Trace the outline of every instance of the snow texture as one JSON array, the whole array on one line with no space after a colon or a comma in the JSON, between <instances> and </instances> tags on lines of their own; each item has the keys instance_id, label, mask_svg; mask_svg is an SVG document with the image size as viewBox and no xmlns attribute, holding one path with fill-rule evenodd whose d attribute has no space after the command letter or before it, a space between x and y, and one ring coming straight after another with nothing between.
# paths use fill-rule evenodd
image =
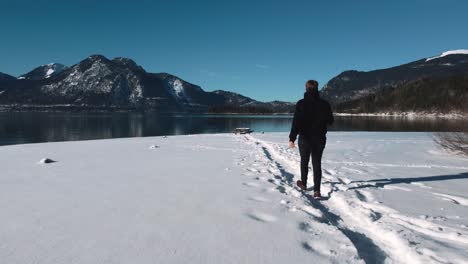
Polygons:
<instances>
[{"instance_id":1,"label":"snow texture","mask_svg":"<svg viewBox=\"0 0 468 264\"><path fill-rule=\"evenodd\" d=\"M453 50L444 52L438 56L433 57L429 58L426 59L426 62L432 60L444 57L449 55L462 54L468 54L468 50L462 49L458 50Z\"/></svg>"},{"instance_id":2,"label":"snow texture","mask_svg":"<svg viewBox=\"0 0 468 264\"><path fill-rule=\"evenodd\" d=\"M52 69L48 69L46 73L46 78L49 78L55 71L55 70L51 68Z\"/></svg>"},{"instance_id":3,"label":"snow texture","mask_svg":"<svg viewBox=\"0 0 468 264\"><path fill-rule=\"evenodd\" d=\"M42 65L45 71L45 75L44 78L49 78L55 73L59 73L63 71L66 67L67 66L57 63L50 63L46 65Z\"/></svg>"},{"instance_id":4,"label":"snow texture","mask_svg":"<svg viewBox=\"0 0 468 264\"><path fill-rule=\"evenodd\" d=\"M433 143L432 135L424 133L389 133L329 132L323 160L322 202L311 198L311 190L301 193L294 185L299 176L299 157L297 149L289 149L287 133L255 133L248 135L221 134L136 138L19 145L0 147L0 263L468 263L468 159L444 152ZM44 155L61 161L44 165L36 163Z\"/></svg>"},{"instance_id":5,"label":"snow texture","mask_svg":"<svg viewBox=\"0 0 468 264\"><path fill-rule=\"evenodd\" d=\"M179 79L175 79L173 82L173 86L174 92L178 97L184 96L184 88L182 83Z\"/></svg>"},{"instance_id":6,"label":"snow texture","mask_svg":"<svg viewBox=\"0 0 468 264\"><path fill-rule=\"evenodd\" d=\"M178 101L184 103L190 103L190 99L187 95L185 91L184 82L179 79L175 77L171 77L167 79L167 86L171 95Z\"/></svg>"}]
</instances>

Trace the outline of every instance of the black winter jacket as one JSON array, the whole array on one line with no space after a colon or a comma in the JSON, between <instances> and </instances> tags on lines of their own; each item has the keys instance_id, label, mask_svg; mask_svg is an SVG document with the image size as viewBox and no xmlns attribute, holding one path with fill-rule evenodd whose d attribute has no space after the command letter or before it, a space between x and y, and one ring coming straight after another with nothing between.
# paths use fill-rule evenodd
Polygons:
<instances>
[{"instance_id":1,"label":"black winter jacket","mask_svg":"<svg viewBox=\"0 0 468 264\"><path fill-rule=\"evenodd\" d=\"M299 100L296 105L291 130L289 137L290 141L294 142L299 134L307 138L314 137L325 137L327 130L327 125L331 125L334 121L334 119L330 105L326 100L320 98L318 91L311 91L304 93L304 99Z\"/></svg>"}]
</instances>

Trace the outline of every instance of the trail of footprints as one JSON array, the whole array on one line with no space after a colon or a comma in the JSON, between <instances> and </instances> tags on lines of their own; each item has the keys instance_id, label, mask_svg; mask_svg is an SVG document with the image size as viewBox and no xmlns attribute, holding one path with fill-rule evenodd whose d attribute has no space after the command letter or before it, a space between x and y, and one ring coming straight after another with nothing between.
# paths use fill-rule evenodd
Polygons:
<instances>
[{"instance_id":1,"label":"trail of footprints","mask_svg":"<svg viewBox=\"0 0 468 264\"><path fill-rule=\"evenodd\" d=\"M263 151L259 151L255 153L250 152L246 155L240 158L238 165L247 167L243 175L249 179L243 182L244 187L258 188L259 195L251 196L248 199L255 202L264 203L271 203L272 201L262 196L261 193L274 191L278 191L285 195L279 202L283 209L290 213L302 212L309 216L312 222L299 222L297 228L301 231L307 233L309 238L299 243L303 249L330 260L341 254L348 256L355 256L350 261L358 261L361 256L354 244L350 241L346 241L343 236L336 236L337 226L332 223L334 220L328 218L333 214L324 215L323 211L307 204L301 203L302 194L292 186L292 183L285 179L285 172L280 163L274 161L263 147ZM324 184L329 186L328 195L335 191L344 190L343 186L351 181L347 179L343 179L332 177L337 174L335 170L324 170ZM279 220L274 216L265 212L252 209L245 215L255 221L267 224ZM284 149L279 146L279 151L290 160L296 160L295 154L288 149ZM252 142L246 138L241 140L248 145L256 147L260 145L258 142ZM322 241L313 237L323 235L323 231L327 233L328 241ZM376 221L382 216L375 212L372 218ZM266 182L272 183L270 188L264 188ZM322 226L313 228L311 224Z\"/></svg>"},{"instance_id":2,"label":"trail of footprints","mask_svg":"<svg viewBox=\"0 0 468 264\"><path fill-rule=\"evenodd\" d=\"M265 204L278 202L283 211L291 213L302 212L317 221L315 223L327 225L323 229L330 229L329 232L333 233L335 229L327 224L321 211L311 206L306 205L298 201L301 196L301 193L287 184L281 173L281 169L273 162L266 157L265 153L259 151L255 153L250 152L239 158L237 165L246 167L242 175L245 179L242 184L246 188L256 188L257 194L248 196L247 199L252 202L261 204ZM331 245L325 245L322 243L317 243L313 236L319 236L322 231L312 228L311 224L306 222L299 222L297 228L301 231L312 237L301 242L300 245L303 249L329 258L338 254ZM278 221L277 217L265 211L252 209L246 212L246 217L258 222L265 224L272 223ZM277 201L267 198L263 194L278 192L285 194L281 200ZM343 252L352 251L353 246L349 244L342 244L343 240L336 243L342 245L347 249ZM258 144L254 145L249 141L243 141L249 145L257 147ZM352 252L347 253L352 254Z\"/></svg>"},{"instance_id":3,"label":"trail of footprints","mask_svg":"<svg viewBox=\"0 0 468 264\"><path fill-rule=\"evenodd\" d=\"M265 183L271 182L278 183L278 180L275 175L279 174L279 170L260 153L250 152L250 148L244 155L240 157L236 163L239 166L246 167L244 171L241 175L245 177L245 181L243 181L242 185L247 188L256 188L258 193L258 194L247 197L248 200L257 203L265 204L274 202L270 199L266 198L263 194L270 193L277 190L273 187ZM246 212L246 216L255 221L266 223L276 222L279 219L271 214L252 209ZM246 142L245 138L241 137L240 141L250 146L250 142Z\"/></svg>"},{"instance_id":4,"label":"trail of footprints","mask_svg":"<svg viewBox=\"0 0 468 264\"><path fill-rule=\"evenodd\" d=\"M301 202L301 194L287 182L280 164L273 160L259 142L252 141L245 137L238 137L238 140L254 148L256 152L246 149L244 156L240 157L236 164L246 168L242 175L245 176L244 187L257 189L258 194L247 197L248 201L264 204L278 202L289 213L303 212L315 221L298 223L298 229L312 236L308 240L301 242L301 248L330 258L337 255L336 244L341 244L340 252L347 252L351 255L358 256L363 259L359 251L355 244L345 243L341 240L334 245L325 245L314 243L313 236L318 236L322 232L329 232L332 236L336 234L337 225L330 225L331 219L327 219L333 214ZM393 213L393 218L398 218L398 224L407 228L402 234L403 238L407 232L411 237L420 232L426 235L468 243L466 239L454 230L449 230L452 234L443 235L441 227L425 221L427 219L415 219L401 215L396 212L390 212L391 209L379 205L367 191L350 190L349 187L362 185L345 178L337 177L339 171L343 169L349 173L363 174L369 171L344 167L323 169L323 179L322 192L330 196L334 192L351 191L356 199L367 206L354 203L348 205L354 208L360 207L358 211L363 212L371 222L380 222L384 214ZM278 221L277 217L264 211L252 209L245 213L247 218L266 224ZM275 146L275 150L289 161L294 162L297 158L295 153L285 148L272 143L271 146ZM262 193L279 192L285 195L282 200L276 201L266 198ZM443 197L441 194L438 198L449 200L454 203L468 205L458 197ZM437 227L440 229L427 231L422 227L430 223L433 228ZM386 258L384 252L378 262L383 262ZM315 228L311 225L324 224L321 228ZM418 245L408 240L411 246ZM442 222L446 219L434 219ZM365 208L371 204L373 208ZM456 237L450 239L450 235Z\"/></svg>"}]
</instances>

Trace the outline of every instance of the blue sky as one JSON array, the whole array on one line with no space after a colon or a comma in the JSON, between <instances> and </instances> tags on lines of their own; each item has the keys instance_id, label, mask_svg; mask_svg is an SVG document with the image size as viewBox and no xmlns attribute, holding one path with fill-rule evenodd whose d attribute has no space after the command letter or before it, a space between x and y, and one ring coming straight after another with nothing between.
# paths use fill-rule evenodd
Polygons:
<instances>
[{"instance_id":1,"label":"blue sky","mask_svg":"<svg viewBox=\"0 0 468 264\"><path fill-rule=\"evenodd\" d=\"M170 72L209 91L220 89L234 91L259 100L277 100L294 101L302 97L304 82L308 79L317 79L321 87L330 79L345 70L353 69L365 71L393 66L438 54L448 49L468 49L467 17L468 1L444 0L382 1L361 0L295 1L226 1L214 0L184 1L176 0L156 1L84 0L76 1L36 0L32 1L16 0L0 0L0 72L16 75L24 73L39 65L54 62L72 65L92 54L101 54L111 58L119 56L132 58L150 72Z\"/></svg>"}]
</instances>

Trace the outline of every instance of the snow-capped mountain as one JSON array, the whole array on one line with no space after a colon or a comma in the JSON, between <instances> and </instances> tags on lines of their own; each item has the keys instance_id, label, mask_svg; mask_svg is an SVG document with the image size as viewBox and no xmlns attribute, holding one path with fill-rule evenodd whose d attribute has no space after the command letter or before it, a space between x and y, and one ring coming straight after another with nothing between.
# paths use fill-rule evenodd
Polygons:
<instances>
[{"instance_id":1,"label":"snow-capped mountain","mask_svg":"<svg viewBox=\"0 0 468 264\"><path fill-rule=\"evenodd\" d=\"M110 105L133 104L137 103L142 94L141 75L144 74L144 70L130 67L118 60L112 61L100 55L94 55L67 69L58 74L54 79L46 82L39 88L42 94L49 98L55 98L57 101L69 104L79 104L90 105L97 104Z\"/></svg>"},{"instance_id":2,"label":"snow-capped mountain","mask_svg":"<svg viewBox=\"0 0 468 264\"><path fill-rule=\"evenodd\" d=\"M426 58L406 64L390 68L365 72L352 70L343 72L329 81L323 88L321 92L322 96L327 99L333 104L336 105L366 97L377 93L383 90L394 89L404 86L416 81L429 78L433 79L453 76L468 75L468 50L455 50L445 52L438 56L434 57Z\"/></svg>"},{"instance_id":3,"label":"snow-capped mountain","mask_svg":"<svg viewBox=\"0 0 468 264\"><path fill-rule=\"evenodd\" d=\"M63 71L66 67L65 65L57 63L52 63L44 65L43 65L36 68L29 72L18 77L18 79L37 80L50 78L51 77L58 74Z\"/></svg>"},{"instance_id":4,"label":"snow-capped mountain","mask_svg":"<svg viewBox=\"0 0 468 264\"><path fill-rule=\"evenodd\" d=\"M115 58L111 60L101 55L93 55L76 64L69 67L52 67L46 68L42 66L16 80L5 85L0 85L3 91L0 95L0 105L14 105L19 108L32 105L36 108L39 107L64 106L83 109L131 109L173 111L208 111L212 107L229 104L232 100L239 102L244 99L233 99L234 97L245 98L241 95L218 92L206 92L200 87L168 73L149 73L139 66L132 60L127 58ZM250 99L254 103L269 106L271 111L276 112L268 103L263 103ZM51 73L40 78L34 73Z\"/></svg>"},{"instance_id":5,"label":"snow-capped mountain","mask_svg":"<svg viewBox=\"0 0 468 264\"><path fill-rule=\"evenodd\" d=\"M462 49L458 50L453 50L444 52L441 54L437 56L429 58L426 59L426 62L432 60L444 57L450 55L454 55L461 54L468 55L468 50Z\"/></svg>"}]
</instances>

